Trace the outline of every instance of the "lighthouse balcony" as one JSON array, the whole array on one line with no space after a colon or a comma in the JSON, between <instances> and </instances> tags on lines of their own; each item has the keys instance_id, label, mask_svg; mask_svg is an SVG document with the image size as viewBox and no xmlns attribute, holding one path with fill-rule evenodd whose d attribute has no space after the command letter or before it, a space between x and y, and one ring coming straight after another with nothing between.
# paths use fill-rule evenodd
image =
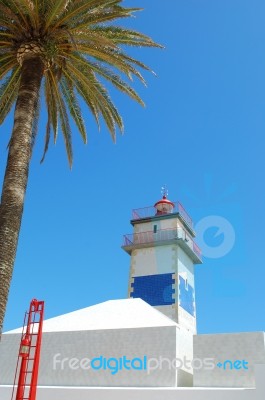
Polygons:
<instances>
[{"instance_id":1,"label":"lighthouse balcony","mask_svg":"<svg viewBox=\"0 0 265 400\"><path fill-rule=\"evenodd\" d=\"M134 249L144 248L169 244L177 244L188 254L195 264L202 264L202 253L200 249L191 236L184 228L180 227L176 229L167 229L157 230L156 234L152 231L149 231L131 234L124 235L124 239L122 247L128 254L131 254Z\"/></svg>"},{"instance_id":2,"label":"lighthouse balcony","mask_svg":"<svg viewBox=\"0 0 265 400\"><path fill-rule=\"evenodd\" d=\"M155 217L159 217L169 215L174 215L178 214L183 221L192 232L193 232L193 223L192 219L187 212L180 202L172 202L173 207L171 212L159 212L155 206L146 207L132 210L132 221L142 220L143 219L147 219Z\"/></svg>"}]
</instances>

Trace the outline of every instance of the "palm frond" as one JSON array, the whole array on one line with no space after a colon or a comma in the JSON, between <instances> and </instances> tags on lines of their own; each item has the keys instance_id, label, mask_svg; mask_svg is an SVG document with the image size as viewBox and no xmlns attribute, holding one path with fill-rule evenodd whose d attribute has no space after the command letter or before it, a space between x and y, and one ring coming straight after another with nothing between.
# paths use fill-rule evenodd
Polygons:
<instances>
[{"instance_id":1,"label":"palm frond","mask_svg":"<svg viewBox=\"0 0 265 400\"><path fill-rule=\"evenodd\" d=\"M97 102L91 97L90 90L87 86L80 81L76 80L71 74L71 73L66 70L64 70L64 75L75 87L80 96L83 98L86 104L90 110L92 115L95 119L98 126L99 131L100 130L99 111L99 109L97 105Z\"/></svg>"},{"instance_id":2,"label":"palm frond","mask_svg":"<svg viewBox=\"0 0 265 400\"><path fill-rule=\"evenodd\" d=\"M128 62L134 64L143 69L154 74L155 74L148 66L138 60L134 59L136 58L131 57L124 53L119 53L120 57L126 62Z\"/></svg>"},{"instance_id":3,"label":"palm frond","mask_svg":"<svg viewBox=\"0 0 265 400\"><path fill-rule=\"evenodd\" d=\"M116 68L122 72L131 80L133 75L137 77L143 84L145 81L141 73L128 62L125 55L120 52L115 52L109 49L105 48L99 48L101 47L96 48L91 45L89 46L85 44L77 44L77 49L79 52L94 58L110 65L111 66ZM66 57L68 53L64 53ZM148 67L145 68L148 69Z\"/></svg>"},{"instance_id":4,"label":"palm frond","mask_svg":"<svg viewBox=\"0 0 265 400\"><path fill-rule=\"evenodd\" d=\"M58 106L56 100L56 96L54 92L54 87L53 82L51 79L51 74L48 72L46 76L45 83L45 91L46 103L48 115L48 122L51 127L52 127L54 136L54 142L55 144L57 139L58 133Z\"/></svg>"},{"instance_id":5,"label":"palm frond","mask_svg":"<svg viewBox=\"0 0 265 400\"><path fill-rule=\"evenodd\" d=\"M1 40L1 35L0 38L0 48L3 49L5 47L9 48L8 49L10 48L12 44L10 40L9 41L7 40Z\"/></svg>"},{"instance_id":6,"label":"palm frond","mask_svg":"<svg viewBox=\"0 0 265 400\"><path fill-rule=\"evenodd\" d=\"M53 91L55 95L58 108L58 112L60 123L61 128L65 144L68 160L71 169L73 160L72 141L72 137L70 125L68 116L66 106L59 89L58 86L58 82L55 76L52 71L49 71L50 77L50 82L52 82L53 86Z\"/></svg>"},{"instance_id":7,"label":"palm frond","mask_svg":"<svg viewBox=\"0 0 265 400\"><path fill-rule=\"evenodd\" d=\"M12 58L13 57L8 57L5 61L5 62L0 63L0 80L4 78L4 76L10 72L14 67L17 67L17 61Z\"/></svg>"},{"instance_id":8,"label":"palm frond","mask_svg":"<svg viewBox=\"0 0 265 400\"><path fill-rule=\"evenodd\" d=\"M153 41L150 37L143 34L139 32L120 27L112 26L97 26L93 28L93 32L99 35L109 39L113 42L119 44L127 45L132 46L141 46L152 47L163 48L165 47Z\"/></svg>"},{"instance_id":9,"label":"palm frond","mask_svg":"<svg viewBox=\"0 0 265 400\"><path fill-rule=\"evenodd\" d=\"M44 160L47 152L48 150L50 140L51 132L51 125L49 119L48 120L46 124L46 128L45 141L43 153L42 157L40 161L40 163L43 163Z\"/></svg>"},{"instance_id":10,"label":"palm frond","mask_svg":"<svg viewBox=\"0 0 265 400\"><path fill-rule=\"evenodd\" d=\"M112 8L114 9L110 11L106 10L105 12L100 11L99 13L89 14L83 18L78 20L78 22L72 24L72 28L69 29L81 29L97 24L101 24L112 21L116 19L127 18L130 16L132 11L136 11L138 9L118 9Z\"/></svg>"},{"instance_id":11,"label":"palm frond","mask_svg":"<svg viewBox=\"0 0 265 400\"><path fill-rule=\"evenodd\" d=\"M7 7L0 3L0 22L2 30L8 28L12 28L12 21L19 23L19 20L15 14ZM13 24L14 26L14 23Z\"/></svg>"},{"instance_id":12,"label":"palm frond","mask_svg":"<svg viewBox=\"0 0 265 400\"><path fill-rule=\"evenodd\" d=\"M100 76L111 82L116 88L130 96L133 99L143 106L145 105L141 98L131 86L130 86L117 75L113 73L110 69L105 68L103 65L89 61L83 57L76 53L71 53L70 57L77 63L80 63L83 67L83 69L88 71L93 71Z\"/></svg>"},{"instance_id":13,"label":"palm frond","mask_svg":"<svg viewBox=\"0 0 265 400\"><path fill-rule=\"evenodd\" d=\"M66 6L68 2L68 0L57 0L50 9L51 10L47 13L46 18L44 29L44 32L48 31L47 30L53 23L56 19L59 19L60 14L64 11Z\"/></svg>"},{"instance_id":14,"label":"palm frond","mask_svg":"<svg viewBox=\"0 0 265 400\"><path fill-rule=\"evenodd\" d=\"M71 116L76 124L85 144L87 143L87 137L86 130L79 103L74 91L72 82L70 81L66 78L62 78L60 81L60 86L66 103Z\"/></svg>"},{"instance_id":15,"label":"palm frond","mask_svg":"<svg viewBox=\"0 0 265 400\"><path fill-rule=\"evenodd\" d=\"M32 25L32 26L36 28L38 25L38 8L37 8L32 0L17 0L13 2L17 2L19 6L19 8L22 12L25 17L29 20Z\"/></svg>"},{"instance_id":16,"label":"palm frond","mask_svg":"<svg viewBox=\"0 0 265 400\"><path fill-rule=\"evenodd\" d=\"M52 118L52 112L53 112L55 108L54 107L51 103L52 99L54 102L54 98L51 94L51 91L48 76L45 81L45 95L47 108L48 120L46 124L46 130L44 148L42 157L40 161L41 164L44 161L46 153L47 153L50 141L51 132ZM57 111L56 114L56 124L54 128L53 126L54 132L54 136L57 136L57 131L58 127L57 120Z\"/></svg>"},{"instance_id":17,"label":"palm frond","mask_svg":"<svg viewBox=\"0 0 265 400\"><path fill-rule=\"evenodd\" d=\"M21 8L20 0L10 0L9 3L9 7L13 12L19 16L19 20L20 24L28 29L30 29L30 24L28 20L27 19L26 14L24 14L24 10L22 6Z\"/></svg>"},{"instance_id":18,"label":"palm frond","mask_svg":"<svg viewBox=\"0 0 265 400\"><path fill-rule=\"evenodd\" d=\"M94 74L91 71L89 75L87 71L88 70L84 70L81 65L70 65L69 63L68 68L71 73L75 77L76 81L80 81L82 85L90 89L90 95L92 99L94 99L95 103L104 119L114 141L115 141L115 123L119 128L123 133L123 121L116 108L112 102L109 96L107 91L96 78Z\"/></svg>"},{"instance_id":19,"label":"palm frond","mask_svg":"<svg viewBox=\"0 0 265 400\"><path fill-rule=\"evenodd\" d=\"M74 38L74 42L77 47L77 43L84 44L89 44L92 46L96 47L101 46L99 47L114 49L118 50L118 48L114 41L109 38L102 35L100 33L90 29L86 29L88 30L79 31L81 30L75 31L67 30L71 36L71 38Z\"/></svg>"},{"instance_id":20,"label":"palm frond","mask_svg":"<svg viewBox=\"0 0 265 400\"><path fill-rule=\"evenodd\" d=\"M0 124L2 124L6 117L16 100L18 90L20 82L20 79L18 75L20 71L20 67L19 66L13 70L10 76L8 76L1 86L0 89Z\"/></svg>"},{"instance_id":21,"label":"palm frond","mask_svg":"<svg viewBox=\"0 0 265 400\"><path fill-rule=\"evenodd\" d=\"M2 31L4 30L0 31L0 38L3 39L1 38L6 38L10 40L10 39L14 39L16 37L15 33L10 33L7 31ZM12 45L12 42L9 42L9 45Z\"/></svg>"},{"instance_id":22,"label":"palm frond","mask_svg":"<svg viewBox=\"0 0 265 400\"><path fill-rule=\"evenodd\" d=\"M89 13L94 13L96 9L102 7L106 8L119 3L122 1L120 0L90 0L89 2L86 0L82 0L84 1L76 1L74 2L72 1L66 13L61 16L56 23L53 28L55 29L62 24L67 25L71 24L73 21L75 22L79 20L81 15L82 16L83 16Z\"/></svg>"},{"instance_id":23,"label":"palm frond","mask_svg":"<svg viewBox=\"0 0 265 400\"><path fill-rule=\"evenodd\" d=\"M0 14L0 26L2 27L2 31L7 31L14 35L15 36L15 40L20 37L21 37L22 34L26 34L27 32L27 30L24 26L20 24L20 20L18 18L18 22L16 24L13 19L11 19L6 16Z\"/></svg>"}]
</instances>

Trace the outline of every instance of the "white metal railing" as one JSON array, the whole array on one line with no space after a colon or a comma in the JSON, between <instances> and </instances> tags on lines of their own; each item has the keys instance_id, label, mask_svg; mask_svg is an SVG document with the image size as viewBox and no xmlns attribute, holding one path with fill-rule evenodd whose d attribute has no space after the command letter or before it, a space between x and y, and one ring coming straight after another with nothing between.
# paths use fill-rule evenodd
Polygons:
<instances>
[{"instance_id":1,"label":"white metal railing","mask_svg":"<svg viewBox=\"0 0 265 400\"><path fill-rule=\"evenodd\" d=\"M156 232L150 231L128 234L124 235L124 239L123 246L136 246L142 244L146 244L167 241L176 239L180 239L184 240L191 249L201 260L202 254L200 249L191 236L183 227L179 227L172 229L163 229Z\"/></svg>"},{"instance_id":2,"label":"white metal railing","mask_svg":"<svg viewBox=\"0 0 265 400\"><path fill-rule=\"evenodd\" d=\"M156 215L157 209L153 206L148 206L150 207L146 207L132 210L132 219L135 220L152 217ZM188 225L189 227L193 229L193 221L180 202L173 202L174 206L172 213L179 213Z\"/></svg>"}]
</instances>

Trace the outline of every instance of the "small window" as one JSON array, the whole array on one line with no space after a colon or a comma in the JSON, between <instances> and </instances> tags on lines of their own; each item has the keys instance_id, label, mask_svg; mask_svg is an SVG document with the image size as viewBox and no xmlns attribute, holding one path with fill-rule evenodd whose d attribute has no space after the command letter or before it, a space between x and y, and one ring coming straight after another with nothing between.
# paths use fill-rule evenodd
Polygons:
<instances>
[{"instance_id":1,"label":"small window","mask_svg":"<svg viewBox=\"0 0 265 400\"><path fill-rule=\"evenodd\" d=\"M157 225L154 225L153 228L153 233L157 233Z\"/></svg>"}]
</instances>

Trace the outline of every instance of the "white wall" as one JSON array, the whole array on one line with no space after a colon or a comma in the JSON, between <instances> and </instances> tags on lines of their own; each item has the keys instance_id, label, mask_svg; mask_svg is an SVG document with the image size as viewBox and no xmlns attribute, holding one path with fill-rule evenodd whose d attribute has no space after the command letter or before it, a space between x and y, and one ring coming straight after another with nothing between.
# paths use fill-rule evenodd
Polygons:
<instances>
[{"instance_id":1,"label":"white wall","mask_svg":"<svg viewBox=\"0 0 265 400\"><path fill-rule=\"evenodd\" d=\"M162 274L166 273L175 272L177 267L174 261L174 250L175 246L166 245L164 246L150 247L141 249L137 249L133 250L131 258L131 268L132 276L142 276L156 274Z\"/></svg>"},{"instance_id":2,"label":"white wall","mask_svg":"<svg viewBox=\"0 0 265 400\"><path fill-rule=\"evenodd\" d=\"M130 360L147 356L148 360L152 359L167 358L171 360L176 357L176 326L126 329L111 329L90 331L62 332L49 332L43 334L39 380L39 385L74 386L176 386L176 371L163 364L161 368L147 370L125 369L119 370L116 374L112 374L110 368L95 370L80 367L80 361L87 358L91 359L102 356L107 359L114 357L118 359L125 356ZM0 385L12 384L14 380L20 334L4 334L0 346ZM74 368L68 363L71 358L79 360L74 364ZM63 361L66 357L69 360Z\"/></svg>"},{"instance_id":3,"label":"white wall","mask_svg":"<svg viewBox=\"0 0 265 400\"><path fill-rule=\"evenodd\" d=\"M139 400L214 400L245 400L264 400L265 396L265 365L257 365L255 368L255 377L257 384L257 389L233 389L229 388L225 389L215 388L211 389L203 388L79 388L63 387L38 388L37 395L37 400L72 400L74 399L83 400ZM0 400L10 400L12 387L0 387Z\"/></svg>"},{"instance_id":4,"label":"white wall","mask_svg":"<svg viewBox=\"0 0 265 400\"><path fill-rule=\"evenodd\" d=\"M220 334L214 334L198 335L194 336L194 357L199 359L210 358L214 359L215 368L211 371L204 369L194 370L194 386L209 387L255 387L255 383L254 364L265 364L264 332L244 332L242 333ZM235 365L225 361L231 360L233 364L237 360L242 361ZM249 369L244 368L242 362L243 360L249 363L245 366ZM218 362L223 365L218 367Z\"/></svg>"}]
</instances>

